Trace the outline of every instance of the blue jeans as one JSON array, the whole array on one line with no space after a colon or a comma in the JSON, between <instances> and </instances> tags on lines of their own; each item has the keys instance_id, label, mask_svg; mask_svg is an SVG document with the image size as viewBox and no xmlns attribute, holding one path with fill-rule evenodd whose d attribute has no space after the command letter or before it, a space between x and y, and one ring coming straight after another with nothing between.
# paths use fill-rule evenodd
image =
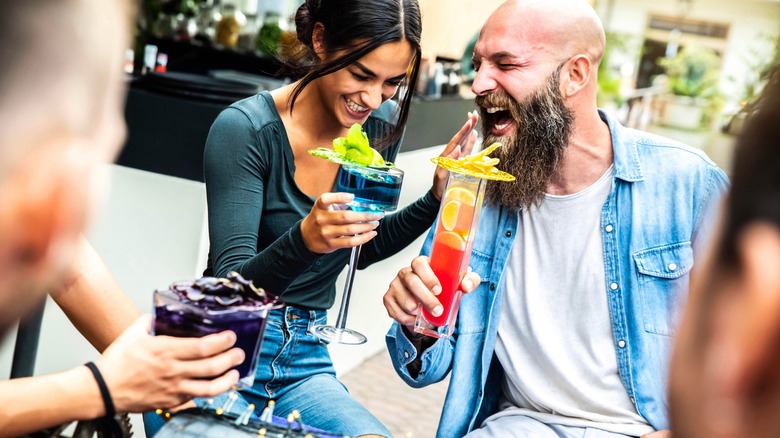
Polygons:
<instances>
[{"instance_id":1,"label":"blue jeans","mask_svg":"<svg viewBox=\"0 0 780 438\"><path fill-rule=\"evenodd\" d=\"M547 424L532 418L517 414L488 420L479 428L472 431L464 438L523 438L527 437L544 438L630 438L629 436L594 428L584 427L566 426L555 424Z\"/></svg>"},{"instance_id":2,"label":"blue jeans","mask_svg":"<svg viewBox=\"0 0 780 438\"><path fill-rule=\"evenodd\" d=\"M310 332L313 325L326 323L326 311L310 311L288 306L269 313L253 387L249 389L240 391L240 397L229 411L239 416L251 403L256 406L253 418L257 418L270 399L275 401L274 415L285 417L294 410L299 410L303 424L327 431L352 436L373 434L391 437L390 432L367 410L350 396L343 384L336 379L335 371L326 345ZM162 418L153 413L146 413L144 417L146 434L150 438L163 426ZM211 405L216 407L224 405L225 394L212 399ZM201 406L208 401L196 398L196 405Z\"/></svg>"}]
</instances>

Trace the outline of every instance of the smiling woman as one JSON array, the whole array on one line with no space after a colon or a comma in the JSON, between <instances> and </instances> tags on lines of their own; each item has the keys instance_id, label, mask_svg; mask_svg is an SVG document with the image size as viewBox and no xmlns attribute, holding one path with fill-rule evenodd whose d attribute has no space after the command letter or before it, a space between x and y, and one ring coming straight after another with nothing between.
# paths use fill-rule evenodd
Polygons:
<instances>
[{"instance_id":1,"label":"smiling woman","mask_svg":"<svg viewBox=\"0 0 780 438\"><path fill-rule=\"evenodd\" d=\"M232 270L285 300L287 307L270 312L253 387L240 394L261 411L270 399L275 400L275 415L287 416L295 408L308 425L350 436L372 435L391 436L385 427L349 395L337 378L326 346L311 333L312 326L326 324L326 311L335 303L335 281L349 260L351 248L362 244L358 265L360 269L397 253L430 228L435 218L446 178L446 171L435 174L432 190L416 201L383 219L383 214L343 210L339 204L348 204L352 195L333 192L339 165L308 155L308 150L331 145L334 138L346 137L350 127L357 122L385 161L395 161L408 115L412 94L401 95L398 103L391 99L404 81L415 82L420 61L421 20L417 0L307 0L296 13L296 27L300 46L294 58L284 59L299 79L290 85L236 102L220 114L211 128L205 147L204 165L207 194L210 249L207 274L222 277ZM442 153L453 158L469 151L477 135L472 132L477 117L472 115ZM236 402L236 408L249 404Z\"/></svg>"},{"instance_id":2,"label":"smiling woman","mask_svg":"<svg viewBox=\"0 0 780 438\"><path fill-rule=\"evenodd\" d=\"M313 83L320 88L323 84L316 80L334 74L343 77L326 82L338 82L348 75L355 81L379 90L381 92L364 94L364 98L370 98L373 102L359 102L345 96L345 100L354 111L353 117L365 120L371 110L394 95L402 81L414 84L417 79L421 58L420 36L421 32L420 11L416 0L352 0L340 2L338 7L328 7L331 1L306 1L296 15L296 25L299 41L306 48L292 52L298 55L288 61L292 71L302 76L292 89L289 99L290 114L298 98L307 86ZM396 128L385 141L390 142L398 140L404 128L413 94L402 95ZM327 29L324 23L331 24Z\"/></svg>"}]
</instances>

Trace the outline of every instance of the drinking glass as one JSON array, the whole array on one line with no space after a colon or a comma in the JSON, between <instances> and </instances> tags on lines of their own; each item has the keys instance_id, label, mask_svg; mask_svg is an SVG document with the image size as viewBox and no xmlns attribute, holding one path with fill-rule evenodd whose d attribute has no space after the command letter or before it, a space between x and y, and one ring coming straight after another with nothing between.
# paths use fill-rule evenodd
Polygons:
<instances>
[{"instance_id":1,"label":"drinking glass","mask_svg":"<svg viewBox=\"0 0 780 438\"><path fill-rule=\"evenodd\" d=\"M392 211L397 208L404 172L397 168L379 168L365 167L342 164L337 177L336 192L353 193L354 199L348 205L351 210L362 212L382 212ZM352 247L346 282L335 326L325 325L317 325L312 328L313 333L321 339L336 343L357 345L365 343L367 339L364 335L354 330L346 328L346 322L353 283L361 246Z\"/></svg>"},{"instance_id":2,"label":"drinking glass","mask_svg":"<svg viewBox=\"0 0 780 438\"><path fill-rule=\"evenodd\" d=\"M279 298L269 302L255 301L248 301L236 305L216 306L203 300L195 301L182 296L174 290L159 289L154 291L153 303L154 315L151 334L179 337L201 337L231 329L236 335L235 347L241 348L245 354L245 360L234 368L239 372L240 378L236 386L243 389L252 387L268 314L270 310L283 307L284 303Z\"/></svg>"},{"instance_id":3,"label":"drinking glass","mask_svg":"<svg viewBox=\"0 0 780 438\"><path fill-rule=\"evenodd\" d=\"M429 262L441 285L441 293L437 296L444 310L440 316L434 316L424 308L418 314L414 328L415 332L438 338L443 336L448 338L453 332L461 297L460 282L467 271L474 238L481 210L487 180L455 172L450 172L441 204Z\"/></svg>"}]
</instances>

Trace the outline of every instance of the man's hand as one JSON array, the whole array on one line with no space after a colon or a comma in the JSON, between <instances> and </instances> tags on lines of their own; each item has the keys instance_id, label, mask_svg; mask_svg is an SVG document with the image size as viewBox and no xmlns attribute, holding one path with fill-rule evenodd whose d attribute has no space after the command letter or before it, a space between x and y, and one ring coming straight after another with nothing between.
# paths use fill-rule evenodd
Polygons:
<instances>
[{"instance_id":1,"label":"man's hand","mask_svg":"<svg viewBox=\"0 0 780 438\"><path fill-rule=\"evenodd\" d=\"M122 412L142 412L157 408L170 408L196 397L214 396L230 389L239 379L238 371L229 369L243 362L245 356L243 350L231 347L235 344L236 336L233 332L228 331L197 338L183 338L150 335L150 315L143 315L110 346L96 363L105 379L117 411Z\"/></svg>"},{"instance_id":2,"label":"man's hand","mask_svg":"<svg viewBox=\"0 0 780 438\"><path fill-rule=\"evenodd\" d=\"M639 438L671 438L672 436L671 431L669 430L661 430L659 431L651 432L651 433L643 435Z\"/></svg>"},{"instance_id":3,"label":"man's hand","mask_svg":"<svg viewBox=\"0 0 780 438\"><path fill-rule=\"evenodd\" d=\"M385 294L383 300L389 316L412 331L419 308L420 303L435 316L441 315L443 308L437 297L441 292L441 284L431 269L426 255L414 258L410 266L401 269ZM463 278L460 286L463 293L470 293L478 286L481 280L478 274L469 271Z\"/></svg>"}]
</instances>

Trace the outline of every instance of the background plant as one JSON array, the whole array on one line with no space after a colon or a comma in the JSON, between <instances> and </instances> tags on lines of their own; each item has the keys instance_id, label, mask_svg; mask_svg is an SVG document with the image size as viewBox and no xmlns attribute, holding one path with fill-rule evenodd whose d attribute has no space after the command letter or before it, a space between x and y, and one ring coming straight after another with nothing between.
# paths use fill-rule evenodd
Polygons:
<instances>
[{"instance_id":1,"label":"background plant","mask_svg":"<svg viewBox=\"0 0 780 438\"><path fill-rule=\"evenodd\" d=\"M669 90L674 95L708 99L715 98L718 94L719 69L721 60L715 50L691 45L683 47L673 58L661 58L659 62L666 72Z\"/></svg>"},{"instance_id":2,"label":"background plant","mask_svg":"<svg viewBox=\"0 0 780 438\"><path fill-rule=\"evenodd\" d=\"M598 69L598 98L599 106L604 107L606 102L614 102L618 107L624 103L624 98L621 94L622 77L619 70L619 66L615 66L611 64L616 57L628 53L636 41L630 35L608 31L606 34L606 44L605 51Z\"/></svg>"},{"instance_id":3,"label":"background plant","mask_svg":"<svg viewBox=\"0 0 780 438\"><path fill-rule=\"evenodd\" d=\"M752 52L753 61L748 61L748 74L753 76L745 82L743 98L742 101L746 111L750 112L754 107L762 89L770 82L778 78L777 72L780 70L780 28L776 33L772 35L763 34L761 37L769 43L771 50L768 57L766 53L759 54L755 51Z\"/></svg>"}]
</instances>

